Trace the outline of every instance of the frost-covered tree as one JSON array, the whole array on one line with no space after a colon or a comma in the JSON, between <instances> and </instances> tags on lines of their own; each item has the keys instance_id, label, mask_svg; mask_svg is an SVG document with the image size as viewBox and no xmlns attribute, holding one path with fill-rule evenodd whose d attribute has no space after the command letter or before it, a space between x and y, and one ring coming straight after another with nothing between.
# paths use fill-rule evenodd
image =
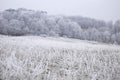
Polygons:
<instances>
[{"instance_id":1,"label":"frost-covered tree","mask_svg":"<svg viewBox=\"0 0 120 80\"><path fill-rule=\"evenodd\" d=\"M116 41L119 45L120 43L120 33L119 31L116 35Z\"/></svg>"},{"instance_id":2,"label":"frost-covered tree","mask_svg":"<svg viewBox=\"0 0 120 80\"><path fill-rule=\"evenodd\" d=\"M15 19L11 19L9 22L8 34L15 35L24 35L26 33L23 28L24 28L24 23L21 21Z\"/></svg>"},{"instance_id":3,"label":"frost-covered tree","mask_svg":"<svg viewBox=\"0 0 120 80\"><path fill-rule=\"evenodd\" d=\"M114 30L114 33L116 33L120 32L120 20L119 20L115 22L113 30Z\"/></svg>"},{"instance_id":4,"label":"frost-covered tree","mask_svg":"<svg viewBox=\"0 0 120 80\"><path fill-rule=\"evenodd\" d=\"M109 31L106 31L102 33L102 37L101 37L103 42L109 43L110 41L110 37L111 35Z\"/></svg>"},{"instance_id":5,"label":"frost-covered tree","mask_svg":"<svg viewBox=\"0 0 120 80\"><path fill-rule=\"evenodd\" d=\"M47 12L43 11L38 11L30 10L22 8L20 8L16 10L14 9L8 9L4 11L0 12L0 34L11 35L17 35L15 36L22 35L39 35L54 36L67 37L71 38L75 38L85 40L90 40L102 42L110 43L115 43L120 44L119 38L120 30L120 20L116 21L113 25L113 21L107 22L100 20L93 19L84 17L76 16L58 16L48 15Z\"/></svg>"}]
</instances>

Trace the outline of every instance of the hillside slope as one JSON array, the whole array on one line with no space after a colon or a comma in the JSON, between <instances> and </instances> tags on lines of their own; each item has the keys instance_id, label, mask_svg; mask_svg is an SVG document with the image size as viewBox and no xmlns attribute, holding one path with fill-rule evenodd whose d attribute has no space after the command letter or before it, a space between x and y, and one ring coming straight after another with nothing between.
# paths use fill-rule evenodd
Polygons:
<instances>
[{"instance_id":1,"label":"hillside slope","mask_svg":"<svg viewBox=\"0 0 120 80\"><path fill-rule=\"evenodd\" d=\"M108 44L110 45L95 42L85 41L74 39L57 38L45 37L29 36L13 37L0 35L0 79L3 80L120 80L120 46L116 45L114 45Z\"/></svg>"}]
</instances>

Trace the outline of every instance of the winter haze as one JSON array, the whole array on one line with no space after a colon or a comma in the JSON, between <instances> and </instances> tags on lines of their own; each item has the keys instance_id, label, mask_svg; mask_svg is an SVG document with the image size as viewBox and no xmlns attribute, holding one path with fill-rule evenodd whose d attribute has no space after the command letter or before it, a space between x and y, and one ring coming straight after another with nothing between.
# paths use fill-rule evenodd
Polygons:
<instances>
[{"instance_id":1,"label":"winter haze","mask_svg":"<svg viewBox=\"0 0 120 80\"><path fill-rule=\"evenodd\" d=\"M0 80L120 80L120 0L0 0Z\"/></svg>"},{"instance_id":2,"label":"winter haze","mask_svg":"<svg viewBox=\"0 0 120 80\"><path fill-rule=\"evenodd\" d=\"M88 17L94 18L102 20L106 20L107 21L120 19L120 0L9 0L11 1L5 0L0 0L0 10L4 10L10 8L16 9L17 8L25 8L37 10L42 10L46 11L50 14L61 15L61 14L68 15L78 15Z\"/></svg>"}]
</instances>

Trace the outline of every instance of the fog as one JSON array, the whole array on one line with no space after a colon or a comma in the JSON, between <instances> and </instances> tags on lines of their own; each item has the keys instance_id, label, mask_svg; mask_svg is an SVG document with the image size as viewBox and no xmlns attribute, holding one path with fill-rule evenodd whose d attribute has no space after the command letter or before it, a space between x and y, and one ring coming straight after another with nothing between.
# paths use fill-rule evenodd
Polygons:
<instances>
[{"instance_id":1,"label":"fog","mask_svg":"<svg viewBox=\"0 0 120 80\"><path fill-rule=\"evenodd\" d=\"M102 20L108 21L112 20L114 21L118 19L120 19L120 0L0 0L0 11L10 8L16 9L17 8L25 8L29 9L40 10L46 11L49 13L47 14L60 15L62 14L67 15L75 15L80 16L89 17Z\"/></svg>"}]
</instances>

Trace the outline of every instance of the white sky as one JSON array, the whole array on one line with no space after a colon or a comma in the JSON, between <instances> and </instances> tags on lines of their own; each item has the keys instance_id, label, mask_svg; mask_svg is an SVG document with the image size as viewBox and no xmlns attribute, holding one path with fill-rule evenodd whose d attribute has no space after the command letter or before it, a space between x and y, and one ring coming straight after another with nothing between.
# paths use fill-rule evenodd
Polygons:
<instances>
[{"instance_id":1,"label":"white sky","mask_svg":"<svg viewBox=\"0 0 120 80\"><path fill-rule=\"evenodd\" d=\"M58 15L62 14L67 15L79 15L81 16L94 18L108 21L112 20L116 21L114 20L120 19L120 0L0 0L0 11L10 8L16 9L17 8L25 8L29 9L40 10L47 11L49 15L50 14L53 14Z\"/></svg>"}]
</instances>

